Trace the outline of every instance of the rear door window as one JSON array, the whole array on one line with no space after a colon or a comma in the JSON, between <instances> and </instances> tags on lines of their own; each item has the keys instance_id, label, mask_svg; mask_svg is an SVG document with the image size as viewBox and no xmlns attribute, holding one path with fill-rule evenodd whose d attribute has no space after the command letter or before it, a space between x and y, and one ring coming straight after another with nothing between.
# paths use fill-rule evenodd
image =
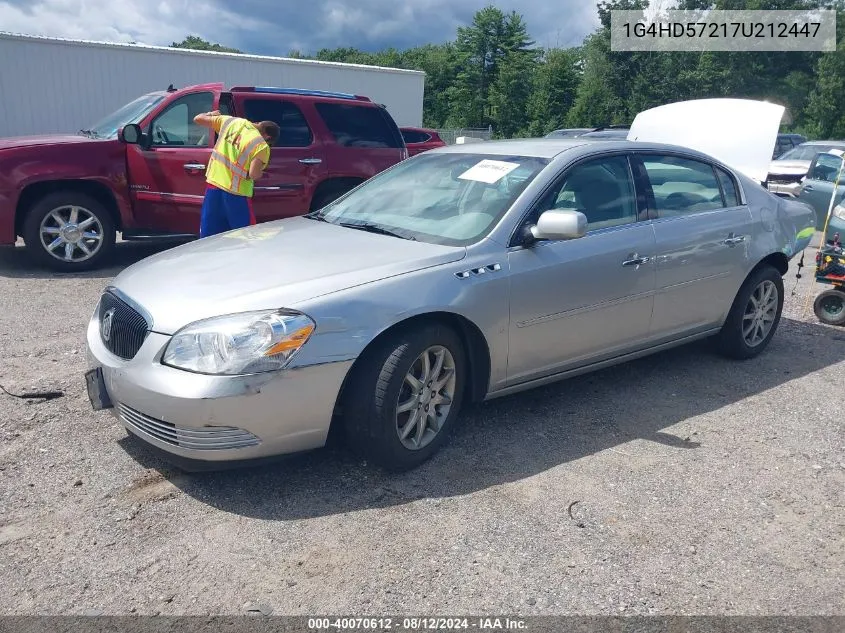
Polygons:
<instances>
[{"instance_id":1,"label":"rear door window","mask_svg":"<svg viewBox=\"0 0 845 633\"><path fill-rule=\"evenodd\" d=\"M265 120L269 120L278 124L280 128L280 134L273 147L309 147L313 141L313 135L305 117L297 105L291 102L277 99L245 99L243 103L244 114L245 118L256 123Z\"/></svg>"},{"instance_id":2,"label":"rear door window","mask_svg":"<svg viewBox=\"0 0 845 633\"><path fill-rule=\"evenodd\" d=\"M346 147L369 148L403 148L402 136L388 118L387 114L379 107L324 102L315 104L316 109L338 144Z\"/></svg>"},{"instance_id":3,"label":"rear door window","mask_svg":"<svg viewBox=\"0 0 845 633\"><path fill-rule=\"evenodd\" d=\"M720 184L711 165L695 160L670 155L642 155L642 160L653 191L655 205L660 217L675 217L724 208Z\"/></svg>"}]
</instances>

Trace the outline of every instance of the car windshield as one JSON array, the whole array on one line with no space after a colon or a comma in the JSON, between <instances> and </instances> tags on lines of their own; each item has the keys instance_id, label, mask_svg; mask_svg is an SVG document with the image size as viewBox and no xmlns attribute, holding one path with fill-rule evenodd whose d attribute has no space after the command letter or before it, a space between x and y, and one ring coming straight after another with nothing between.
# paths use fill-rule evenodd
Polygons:
<instances>
[{"instance_id":1,"label":"car windshield","mask_svg":"<svg viewBox=\"0 0 845 633\"><path fill-rule=\"evenodd\" d=\"M119 129L130 123L137 123L158 104L164 99L164 95L158 94L146 94L132 101L106 117L91 127L80 131L81 133L98 138L115 138Z\"/></svg>"},{"instance_id":2,"label":"car windshield","mask_svg":"<svg viewBox=\"0 0 845 633\"><path fill-rule=\"evenodd\" d=\"M845 145L802 144L790 150L779 156L777 160L798 160L811 161L818 153L826 152L831 149L845 149Z\"/></svg>"},{"instance_id":3,"label":"car windshield","mask_svg":"<svg viewBox=\"0 0 845 633\"><path fill-rule=\"evenodd\" d=\"M464 246L479 240L492 230L524 189L548 163L547 159L533 157L454 153L439 153L419 155L375 176L310 217L353 228L394 235L405 239L445 245Z\"/></svg>"}]
</instances>

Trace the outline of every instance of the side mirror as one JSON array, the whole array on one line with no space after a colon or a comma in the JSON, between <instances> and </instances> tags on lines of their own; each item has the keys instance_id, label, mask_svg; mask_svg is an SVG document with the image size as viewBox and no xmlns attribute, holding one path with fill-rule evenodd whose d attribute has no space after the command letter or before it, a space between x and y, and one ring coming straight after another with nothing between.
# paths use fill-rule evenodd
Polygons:
<instances>
[{"instance_id":1,"label":"side mirror","mask_svg":"<svg viewBox=\"0 0 845 633\"><path fill-rule=\"evenodd\" d=\"M121 137L123 142L129 144L140 144L142 136L142 130L138 124L133 123L131 124L127 124L122 130Z\"/></svg>"},{"instance_id":2,"label":"side mirror","mask_svg":"<svg viewBox=\"0 0 845 633\"><path fill-rule=\"evenodd\" d=\"M536 240L567 240L580 238L586 234L588 221L585 215L579 211L569 210L548 210L541 214L536 225L530 228L531 236Z\"/></svg>"}]
</instances>

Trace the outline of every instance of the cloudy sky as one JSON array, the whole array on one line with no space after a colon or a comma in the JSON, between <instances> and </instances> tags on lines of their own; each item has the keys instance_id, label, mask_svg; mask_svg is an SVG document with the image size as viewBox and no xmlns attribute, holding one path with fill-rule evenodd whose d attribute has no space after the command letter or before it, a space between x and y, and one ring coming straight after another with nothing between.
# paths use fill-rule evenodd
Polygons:
<instances>
[{"instance_id":1,"label":"cloudy sky","mask_svg":"<svg viewBox=\"0 0 845 633\"><path fill-rule=\"evenodd\" d=\"M72 38L166 45L192 34L255 54L285 55L294 48L312 54L322 47L352 46L367 50L376 50L389 46L400 48L453 39L457 27L470 22L475 11L491 3L506 11L516 9L525 17L531 35L540 46L568 46L577 44L599 24L594 0L446 0L146 0L0 0L0 31ZM230 9L237 4L242 8L237 13Z\"/></svg>"}]
</instances>

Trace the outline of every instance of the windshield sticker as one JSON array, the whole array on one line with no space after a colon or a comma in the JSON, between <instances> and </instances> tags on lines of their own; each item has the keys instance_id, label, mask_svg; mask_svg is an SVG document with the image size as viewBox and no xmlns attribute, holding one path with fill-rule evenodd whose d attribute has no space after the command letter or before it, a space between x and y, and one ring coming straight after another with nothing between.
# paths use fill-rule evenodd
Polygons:
<instances>
[{"instance_id":1,"label":"windshield sticker","mask_svg":"<svg viewBox=\"0 0 845 633\"><path fill-rule=\"evenodd\" d=\"M519 163L501 161L485 159L476 164L458 177L459 179L470 180L491 184L495 183L502 178L519 167Z\"/></svg>"}]
</instances>

